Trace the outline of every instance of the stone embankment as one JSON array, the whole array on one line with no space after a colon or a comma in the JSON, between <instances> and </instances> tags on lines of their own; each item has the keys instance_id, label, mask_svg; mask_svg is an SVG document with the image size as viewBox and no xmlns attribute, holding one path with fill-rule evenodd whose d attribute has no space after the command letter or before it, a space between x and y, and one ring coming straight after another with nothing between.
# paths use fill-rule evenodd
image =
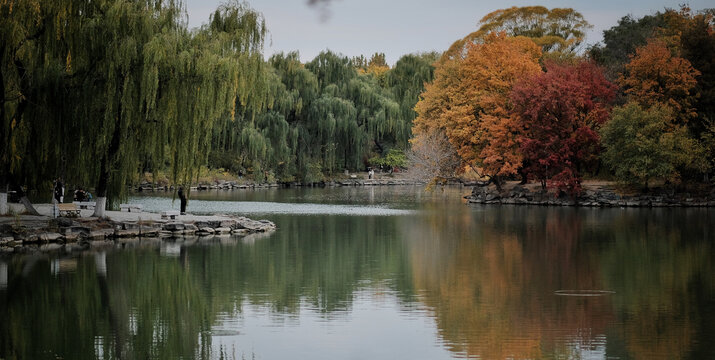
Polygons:
<instances>
[{"instance_id":1,"label":"stone embankment","mask_svg":"<svg viewBox=\"0 0 715 360\"><path fill-rule=\"evenodd\" d=\"M551 192L530 189L520 185L516 185L498 192L495 187L474 187L471 194L465 197L469 203L478 204L534 205L545 206L571 206L594 207L715 207L715 188L707 195L695 196L685 193L667 194L669 193L628 195L618 194L612 187L603 187L587 188L577 199L566 195L558 196Z\"/></svg>"},{"instance_id":2,"label":"stone embankment","mask_svg":"<svg viewBox=\"0 0 715 360\"><path fill-rule=\"evenodd\" d=\"M222 217L203 217L206 219L185 221L165 220L124 220L120 221L114 220L91 218L61 218L51 219L44 217L34 217L24 216L23 220L9 221L3 221L0 225L0 254L60 250L80 250L90 248L94 241L116 241L127 238L152 239L189 237L194 236L201 237L219 235L245 236L250 234L272 232L277 227L272 222L265 220L253 220L243 217L230 218Z\"/></svg>"}]
</instances>

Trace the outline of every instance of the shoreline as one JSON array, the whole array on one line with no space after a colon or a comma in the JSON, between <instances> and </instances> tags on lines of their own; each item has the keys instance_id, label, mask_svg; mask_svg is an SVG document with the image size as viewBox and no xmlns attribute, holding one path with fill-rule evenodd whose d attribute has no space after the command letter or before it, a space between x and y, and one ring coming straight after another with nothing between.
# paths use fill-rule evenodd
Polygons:
<instances>
[{"instance_id":1,"label":"shoreline","mask_svg":"<svg viewBox=\"0 0 715 360\"><path fill-rule=\"evenodd\" d=\"M80 217L51 217L53 204L38 204L34 206L42 216L24 215L4 216L0 218L0 256L45 251L60 251L69 252L84 251L96 246L107 246L107 241L111 244L129 239L146 240L152 242L190 238L207 239L215 237L245 237L255 234L266 234L276 230L275 224L266 220L253 220L245 217L221 215L180 215L173 219L162 219L160 213L107 211L107 218L91 217L93 210L80 210Z\"/></svg>"},{"instance_id":2,"label":"shoreline","mask_svg":"<svg viewBox=\"0 0 715 360\"><path fill-rule=\"evenodd\" d=\"M554 192L544 191L536 184L521 185L508 184L503 187L502 191L498 191L493 185L482 187L474 187L471 194L464 197L469 204L502 205L562 206L583 207L637 207L641 208L690 207L708 208L715 207L715 188L712 188L708 195L693 196L689 193L668 193L664 192L645 194L635 194L631 195L619 194L615 189L613 183L600 183L596 184L584 184L584 190L581 195L575 198L568 196L557 196Z\"/></svg>"},{"instance_id":3,"label":"shoreline","mask_svg":"<svg viewBox=\"0 0 715 360\"><path fill-rule=\"evenodd\" d=\"M298 182L264 183L259 184L255 183L245 184L240 184L235 181L220 181L215 184L201 184L190 187L191 191L228 190L247 190L277 188L314 187L330 187L353 186L396 186L423 185L427 183L426 181L396 177L385 177L381 178L371 179L354 178L326 181L309 184ZM132 188L133 192L171 192L177 187L173 186L154 186L148 183L143 184Z\"/></svg>"}]
</instances>

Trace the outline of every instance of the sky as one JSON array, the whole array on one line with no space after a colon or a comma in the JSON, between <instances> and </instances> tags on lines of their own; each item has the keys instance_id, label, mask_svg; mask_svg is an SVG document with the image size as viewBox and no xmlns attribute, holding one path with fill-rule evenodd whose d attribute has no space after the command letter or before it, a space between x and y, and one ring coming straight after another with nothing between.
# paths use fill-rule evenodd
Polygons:
<instances>
[{"instance_id":1,"label":"sky","mask_svg":"<svg viewBox=\"0 0 715 360\"><path fill-rule=\"evenodd\" d=\"M487 14L495 10L515 6L541 5L548 8L569 7L579 11L593 27L587 33L586 44L592 44L602 40L602 32L617 24L620 18L629 14L637 18L668 8L677 8L685 0L625 0L529 1L513 1L509 2L478 0L332 0L325 6L308 6L308 0L248 0L249 5L264 16L269 33L264 49L265 57L280 52L299 51L302 62L309 62L322 51L327 49L350 57L362 55L369 58L371 54L378 52L385 53L388 64L393 65L404 54L429 51L443 52L455 41L476 30L478 21ZM189 27L197 27L206 22L222 0L184 0L189 18ZM692 9L697 10L715 6L712 0L692 0L688 2Z\"/></svg>"}]
</instances>

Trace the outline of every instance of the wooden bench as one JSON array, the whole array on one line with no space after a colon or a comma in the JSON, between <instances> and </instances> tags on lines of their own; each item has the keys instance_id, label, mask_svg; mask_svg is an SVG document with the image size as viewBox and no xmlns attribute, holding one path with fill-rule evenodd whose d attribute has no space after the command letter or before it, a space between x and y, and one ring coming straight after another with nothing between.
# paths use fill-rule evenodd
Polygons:
<instances>
[{"instance_id":1,"label":"wooden bench","mask_svg":"<svg viewBox=\"0 0 715 360\"><path fill-rule=\"evenodd\" d=\"M167 210L169 211L165 211L161 212L161 218L164 219L168 218L172 219L175 219L176 217L176 216L180 215L180 212L176 210Z\"/></svg>"},{"instance_id":2,"label":"wooden bench","mask_svg":"<svg viewBox=\"0 0 715 360\"><path fill-rule=\"evenodd\" d=\"M94 209L96 206L96 202L82 202L76 201L72 203L74 204L80 209L94 210Z\"/></svg>"},{"instance_id":3,"label":"wooden bench","mask_svg":"<svg viewBox=\"0 0 715 360\"><path fill-rule=\"evenodd\" d=\"M59 203L61 204L57 204L59 212L59 216L74 217L79 217L80 215L80 211L75 204L71 204Z\"/></svg>"},{"instance_id":4,"label":"wooden bench","mask_svg":"<svg viewBox=\"0 0 715 360\"><path fill-rule=\"evenodd\" d=\"M120 209L121 211L134 212L142 212L143 206L144 205L138 204L120 204Z\"/></svg>"}]
</instances>

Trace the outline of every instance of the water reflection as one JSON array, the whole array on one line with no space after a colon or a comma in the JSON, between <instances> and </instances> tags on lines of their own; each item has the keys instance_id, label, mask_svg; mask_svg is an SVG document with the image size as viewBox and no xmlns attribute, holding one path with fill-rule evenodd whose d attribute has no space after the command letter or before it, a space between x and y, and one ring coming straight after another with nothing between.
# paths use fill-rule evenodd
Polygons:
<instances>
[{"instance_id":1,"label":"water reflection","mask_svg":"<svg viewBox=\"0 0 715 360\"><path fill-rule=\"evenodd\" d=\"M515 207L469 207L460 202L460 190L428 194L412 189L350 189L253 192L243 198L225 198L216 208L229 209L231 200L259 200L264 197L275 203L314 204L322 194L330 205L373 206L410 211L407 216L368 216L272 214L268 217L278 225L276 233L244 238L220 237L173 240L124 240L98 251L72 256L44 255L0 259L0 358L147 359L202 358L376 358L444 359L451 358L518 359L715 359L711 338L715 335L715 281L713 275L712 211L697 209L575 209ZM582 296L597 291L602 296Z\"/></svg>"},{"instance_id":2,"label":"water reflection","mask_svg":"<svg viewBox=\"0 0 715 360\"><path fill-rule=\"evenodd\" d=\"M0 261L0 289L5 289L7 288L8 280L8 267L6 263L2 261Z\"/></svg>"},{"instance_id":3,"label":"water reflection","mask_svg":"<svg viewBox=\"0 0 715 360\"><path fill-rule=\"evenodd\" d=\"M479 358L619 358L676 359L687 358L694 348L702 347L705 353L712 355L713 351L696 339L695 334L703 337L693 319L701 314L712 319L712 312L690 304L696 299L713 299L712 268L713 252L711 243L704 235L712 213L697 210L678 213L668 210L616 210L503 207L498 209L476 207L474 213L445 218L431 218L427 230L412 225L406 229L418 245L411 247L411 259L416 287L425 294L424 301L433 308L443 336L453 349ZM594 297L554 296L559 289L600 290L605 295Z\"/></svg>"}]
</instances>

